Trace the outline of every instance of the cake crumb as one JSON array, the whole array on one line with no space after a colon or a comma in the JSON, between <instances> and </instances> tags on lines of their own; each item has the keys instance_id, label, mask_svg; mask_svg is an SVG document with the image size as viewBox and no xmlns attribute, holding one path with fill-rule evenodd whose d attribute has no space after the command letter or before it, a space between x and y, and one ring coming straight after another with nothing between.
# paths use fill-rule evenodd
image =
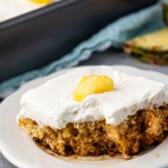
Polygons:
<instances>
[{"instance_id":1,"label":"cake crumb","mask_svg":"<svg viewBox=\"0 0 168 168\"><path fill-rule=\"evenodd\" d=\"M160 154L158 153L156 153L155 156L156 158L160 158Z\"/></svg>"}]
</instances>

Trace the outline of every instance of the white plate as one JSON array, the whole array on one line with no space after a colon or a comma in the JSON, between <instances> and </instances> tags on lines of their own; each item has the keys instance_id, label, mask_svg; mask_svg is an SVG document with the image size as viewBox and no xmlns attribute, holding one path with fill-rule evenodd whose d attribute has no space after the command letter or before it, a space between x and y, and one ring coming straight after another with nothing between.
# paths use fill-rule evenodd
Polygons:
<instances>
[{"instance_id":1,"label":"white plate","mask_svg":"<svg viewBox=\"0 0 168 168\"><path fill-rule=\"evenodd\" d=\"M155 168L159 168L163 167L167 165L168 167L168 141L167 139L159 145L150 151L144 154L127 161L115 158L108 160L95 160L91 161L65 160L51 156L40 149L35 144L30 138L17 127L16 122L16 116L20 108L19 102L22 94L27 90L36 86L40 84L54 76L58 76L66 71L64 70L43 78L37 79L26 84L23 87L3 101L0 107L0 149L3 155L12 163L16 166L22 168L83 168L127 168L148 168L146 167ZM158 81L163 82L168 84L168 76L158 73L149 71L145 71L139 70L135 68L126 66L113 66L114 69L118 69L132 74L139 75Z\"/></svg>"}]
</instances>

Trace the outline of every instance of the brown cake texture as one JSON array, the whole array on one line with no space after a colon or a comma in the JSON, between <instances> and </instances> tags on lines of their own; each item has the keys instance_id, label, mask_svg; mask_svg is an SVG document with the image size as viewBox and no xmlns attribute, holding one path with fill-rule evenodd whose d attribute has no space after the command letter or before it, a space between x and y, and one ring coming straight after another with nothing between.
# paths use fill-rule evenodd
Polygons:
<instances>
[{"instance_id":1,"label":"brown cake texture","mask_svg":"<svg viewBox=\"0 0 168 168\"><path fill-rule=\"evenodd\" d=\"M108 124L104 121L100 121L80 123L68 123L65 128L61 129L55 129L48 126L41 125L34 121L28 118L19 118L18 125L22 128L39 144L57 154L63 156L70 156L74 155L81 156L94 156L107 155L114 156L120 154L123 158L128 159L132 156L138 154L142 151L148 149L152 145L156 145L164 140L168 133L168 105L164 104L163 106L153 108L153 110L145 109L137 111L137 113L129 117L119 125L115 126Z\"/></svg>"}]
</instances>

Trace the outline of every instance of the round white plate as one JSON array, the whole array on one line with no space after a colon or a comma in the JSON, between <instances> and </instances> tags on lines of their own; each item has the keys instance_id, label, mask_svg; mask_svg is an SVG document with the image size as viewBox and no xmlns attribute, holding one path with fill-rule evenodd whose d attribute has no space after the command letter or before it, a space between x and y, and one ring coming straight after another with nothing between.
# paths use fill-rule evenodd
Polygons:
<instances>
[{"instance_id":1,"label":"round white plate","mask_svg":"<svg viewBox=\"0 0 168 168\"><path fill-rule=\"evenodd\" d=\"M155 168L161 168L168 165L168 139L166 139L159 145L153 149L130 160L126 161L121 159L113 158L109 160L94 160L90 161L74 160L65 160L51 156L43 151L32 141L30 137L29 137L18 128L16 124L16 116L20 109L20 104L19 104L21 96L24 92L31 88L33 88L39 85L45 81L53 77L53 76L57 76L69 70L65 70L53 74L47 77L37 79L26 84L20 89L10 96L4 100L0 106L0 149L3 155L12 163L16 166L22 168L83 168L136 168L148 168L146 167ZM156 81L163 82L168 84L168 76L158 73L150 71L145 71L137 69L132 67L124 66L113 66L114 69L118 69L128 73L136 75L140 75Z\"/></svg>"}]
</instances>

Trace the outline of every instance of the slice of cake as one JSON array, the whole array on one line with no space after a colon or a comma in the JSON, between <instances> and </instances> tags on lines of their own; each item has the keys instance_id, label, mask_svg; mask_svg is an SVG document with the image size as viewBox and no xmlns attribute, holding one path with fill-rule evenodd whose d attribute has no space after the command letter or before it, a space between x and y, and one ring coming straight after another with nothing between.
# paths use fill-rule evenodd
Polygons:
<instances>
[{"instance_id":1,"label":"slice of cake","mask_svg":"<svg viewBox=\"0 0 168 168\"><path fill-rule=\"evenodd\" d=\"M124 158L129 158L129 156L137 154L154 144L160 143L166 137L168 130L168 126L167 122L168 116L168 90L165 84L149 80L139 76L133 76L119 71L113 70L111 67L101 66L87 68L89 67L75 69L58 77L53 78L35 89L31 89L24 94L21 99L21 110L17 117L17 123L22 128L39 144L57 154L64 156L74 155L85 156L96 156L106 154L112 156L121 153Z\"/></svg>"}]
</instances>

